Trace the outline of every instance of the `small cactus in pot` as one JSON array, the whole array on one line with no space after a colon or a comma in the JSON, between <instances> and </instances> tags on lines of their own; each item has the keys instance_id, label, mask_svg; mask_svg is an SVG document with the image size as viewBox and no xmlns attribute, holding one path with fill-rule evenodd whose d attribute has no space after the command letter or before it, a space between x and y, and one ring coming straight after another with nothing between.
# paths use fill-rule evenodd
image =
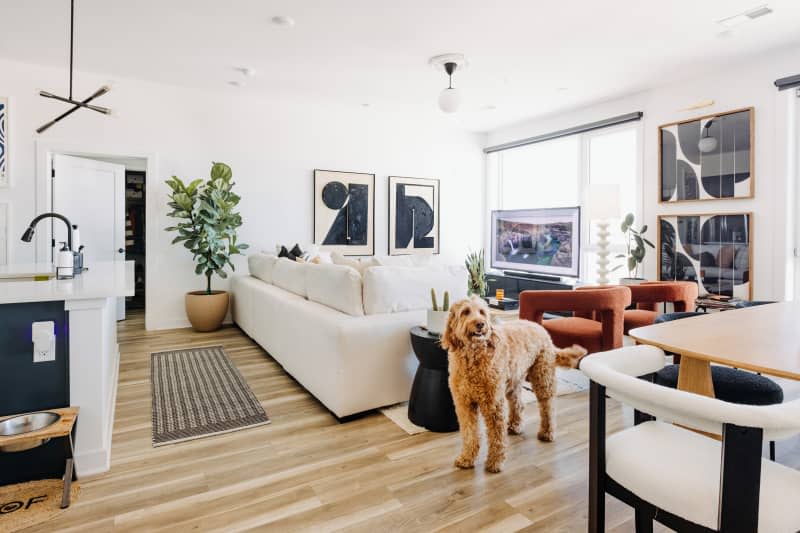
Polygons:
<instances>
[{"instance_id":1,"label":"small cactus in pot","mask_svg":"<svg viewBox=\"0 0 800 533\"><path fill-rule=\"evenodd\" d=\"M442 334L445 328L450 307L449 302L449 291L444 291L443 299L441 307L439 306L435 289L431 287L431 294L432 308L427 311L427 329L431 334L440 335Z\"/></svg>"}]
</instances>

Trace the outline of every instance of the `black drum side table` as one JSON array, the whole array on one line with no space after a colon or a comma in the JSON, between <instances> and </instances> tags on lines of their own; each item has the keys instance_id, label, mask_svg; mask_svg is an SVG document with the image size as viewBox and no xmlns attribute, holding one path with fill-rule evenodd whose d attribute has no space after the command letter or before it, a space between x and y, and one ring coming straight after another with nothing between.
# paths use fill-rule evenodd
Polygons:
<instances>
[{"instance_id":1,"label":"black drum side table","mask_svg":"<svg viewBox=\"0 0 800 533\"><path fill-rule=\"evenodd\" d=\"M411 331L411 343L419 364L414 380L410 396L408 411L409 420L413 423L434 432L451 432L459 429L458 423L453 402L448 383L448 365L447 352L440 346L440 336L430 334L427 330L421 327L413 327Z\"/></svg>"}]
</instances>

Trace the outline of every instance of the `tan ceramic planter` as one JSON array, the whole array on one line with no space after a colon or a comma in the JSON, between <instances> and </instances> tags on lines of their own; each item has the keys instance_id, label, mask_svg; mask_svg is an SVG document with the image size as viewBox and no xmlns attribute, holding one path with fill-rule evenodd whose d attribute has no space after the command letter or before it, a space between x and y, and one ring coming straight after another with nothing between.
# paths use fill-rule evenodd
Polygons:
<instances>
[{"instance_id":1,"label":"tan ceramic planter","mask_svg":"<svg viewBox=\"0 0 800 533\"><path fill-rule=\"evenodd\" d=\"M225 291L213 291L209 294L204 291L194 291L186 294L185 301L186 313L193 328L199 332L209 332L219 329L227 313L229 302L229 293Z\"/></svg>"}]
</instances>

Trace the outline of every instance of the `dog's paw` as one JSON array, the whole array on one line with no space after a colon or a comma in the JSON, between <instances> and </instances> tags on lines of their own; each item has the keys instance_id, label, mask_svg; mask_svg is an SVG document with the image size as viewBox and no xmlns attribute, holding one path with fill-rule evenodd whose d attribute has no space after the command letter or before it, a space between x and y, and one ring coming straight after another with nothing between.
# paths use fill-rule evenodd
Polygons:
<instances>
[{"instance_id":1,"label":"dog's paw","mask_svg":"<svg viewBox=\"0 0 800 533\"><path fill-rule=\"evenodd\" d=\"M537 437L540 441L547 442L553 442L554 440L554 433L551 429L550 431L540 430L537 435Z\"/></svg>"},{"instance_id":2,"label":"dog's paw","mask_svg":"<svg viewBox=\"0 0 800 533\"><path fill-rule=\"evenodd\" d=\"M523 430L522 425L521 423L517 424L510 424L508 428L508 434L513 435L519 435L523 434Z\"/></svg>"},{"instance_id":3,"label":"dog's paw","mask_svg":"<svg viewBox=\"0 0 800 533\"><path fill-rule=\"evenodd\" d=\"M485 468L486 471L492 473L498 473L502 471L503 461L487 461Z\"/></svg>"},{"instance_id":4,"label":"dog's paw","mask_svg":"<svg viewBox=\"0 0 800 533\"><path fill-rule=\"evenodd\" d=\"M462 469L470 469L474 467L474 459L470 459L462 456L456 458L454 464L455 466Z\"/></svg>"}]
</instances>

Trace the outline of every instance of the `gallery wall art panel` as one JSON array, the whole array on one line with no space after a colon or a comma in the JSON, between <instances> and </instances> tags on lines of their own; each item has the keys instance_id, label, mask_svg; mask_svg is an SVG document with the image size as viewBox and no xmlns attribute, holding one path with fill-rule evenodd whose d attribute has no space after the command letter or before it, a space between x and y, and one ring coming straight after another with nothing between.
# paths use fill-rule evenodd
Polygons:
<instances>
[{"instance_id":1,"label":"gallery wall art panel","mask_svg":"<svg viewBox=\"0 0 800 533\"><path fill-rule=\"evenodd\" d=\"M404 255L418 253L439 253L439 188L440 184L438 179L414 178L389 176L389 255Z\"/></svg>"},{"instance_id":2,"label":"gallery wall art panel","mask_svg":"<svg viewBox=\"0 0 800 533\"><path fill-rule=\"evenodd\" d=\"M7 187L9 183L8 170L8 99L0 96L0 187Z\"/></svg>"},{"instance_id":3,"label":"gallery wall art panel","mask_svg":"<svg viewBox=\"0 0 800 533\"><path fill-rule=\"evenodd\" d=\"M375 178L374 174L321 170L314 170L314 243L319 245L323 250L340 252L345 255L374 255L374 198Z\"/></svg>"},{"instance_id":4,"label":"gallery wall art panel","mask_svg":"<svg viewBox=\"0 0 800 533\"><path fill-rule=\"evenodd\" d=\"M698 283L700 294L718 295L751 300L753 273L752 256L753 238L751 213L670 215L659 217L659 234L658 238L659 262L658 280L668 281L693 281Z\"/></svg>"},{"instance_id":5,"label":"gallery wall art panel","mask_svg":"<svg viewBox=\"0 0 800 533\"><path fill-rule=\"evenodd\" d=\"M754 112L753 107L660 126L659 130L660 176L660 202L677 202L745 198L754 197Z\"/></svg>"},{"instance_id":6,"label":"gallery wall art panel","mask_svg":"<svg viewBox=\"0 0 800 533\"><path fill-rule=\"evenodd\" d=\"M8 226L9 222L9 205L6 203L0 203L0 266L7 265L8 263L8 238L9 230Z\"/></svg>"}]
</instances>

